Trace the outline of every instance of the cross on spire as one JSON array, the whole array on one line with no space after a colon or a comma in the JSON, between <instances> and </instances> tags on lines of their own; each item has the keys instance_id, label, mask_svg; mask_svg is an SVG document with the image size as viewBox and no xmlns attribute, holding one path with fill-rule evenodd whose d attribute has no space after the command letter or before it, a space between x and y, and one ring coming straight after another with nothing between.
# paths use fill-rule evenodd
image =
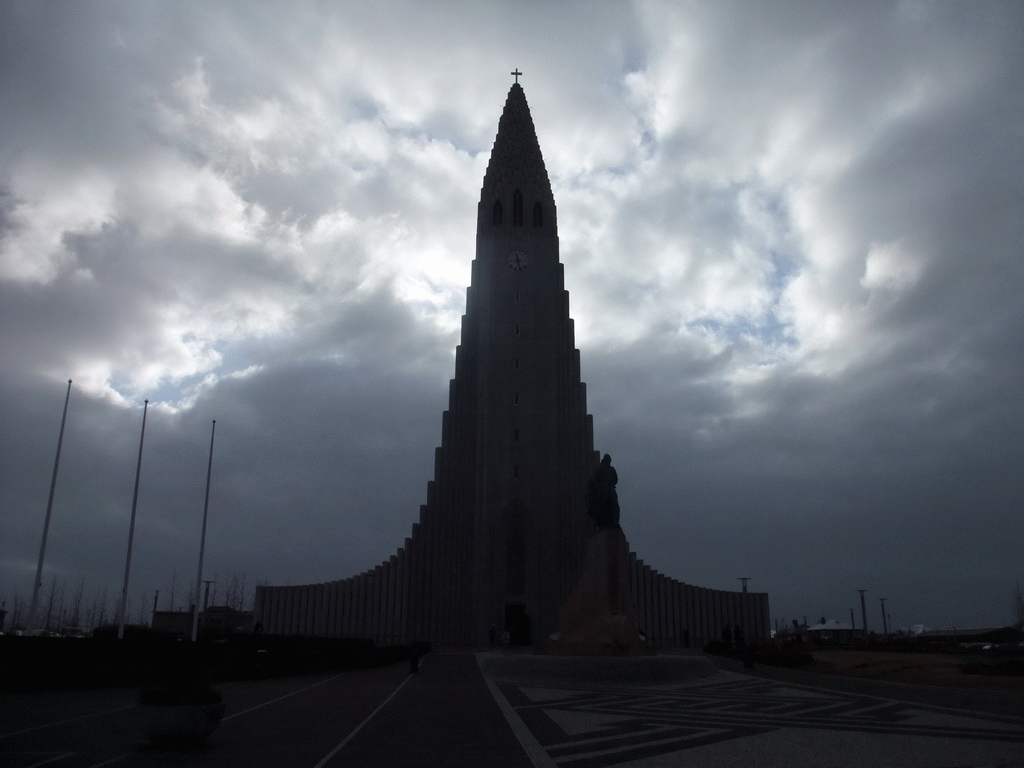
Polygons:
<instances>
[{"instance_id":1,"label":"cross on spire","mask_svg":"<svg viewBox=\"0 0 1024 768\"><path fill-rule=\"evenodd\" d=\"M517 68L516 70L510 73L512 75L516 77L515 82L518 83L518 77L523 75L522 74Z\"/></svg>"}]
</instances>

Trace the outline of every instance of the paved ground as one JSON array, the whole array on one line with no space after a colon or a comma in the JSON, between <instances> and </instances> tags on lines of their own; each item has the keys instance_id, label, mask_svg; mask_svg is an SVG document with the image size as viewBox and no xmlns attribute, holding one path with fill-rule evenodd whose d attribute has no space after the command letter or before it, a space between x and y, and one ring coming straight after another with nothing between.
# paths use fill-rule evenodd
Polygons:
<instances>
[{"instance_id":1,"label":"paved ground","mask_svg":"<svg viewBox=\"0 0 1024 768\"><path fill-rule=\"evenodd\" d=\"M750 674L726 661L713 674L676 683L632 685L523 685L522 681L499 682L499 687L546 754L558 765L575 767L624 766L647 768L666 766L788 766L918 766L935 768L969 766L1024 766L1024 696L999 693L964 700L958 691L840 679L771 670Z\"/></svg>"},{"instance_id":2,"label":"paved ground","mask_svg":"<svg viewBox=\"0 0 1024 768\"><path fill-rule=\"evenodd\" d=\"M815 766L952 768L1024 765L1024 696L839 679L784 670L758 669L751 675L727 661L673 681L612 679L596 682L503 663L488 663L489 654L435 653L425 657L419 674L409 675L407 665L333 675L221 685L228 707L224 722L201 749L162 752L148 745L140 732L133 690L5 696L0 700L0 767L51 767L221 766L325 768L375 766L482 766L493 768L541 766L659 768L666 766L740 767Z\"/></svg>"}]
</instances>

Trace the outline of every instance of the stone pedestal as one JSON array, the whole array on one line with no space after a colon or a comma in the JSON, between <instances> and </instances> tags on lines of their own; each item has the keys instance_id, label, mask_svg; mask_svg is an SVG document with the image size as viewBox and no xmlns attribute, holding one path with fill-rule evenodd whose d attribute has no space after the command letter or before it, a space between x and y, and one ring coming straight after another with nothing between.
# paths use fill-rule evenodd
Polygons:
<instances>
[{"instance_id":1,"label":"stone pedestal","mask_svg":"<svg viewBox=\"0 0 1024 768\"><path fill-rule=\"evenodd\" d=\"M645 639L638 634L636 606L629 588L628 563L629 547L621 528L602 528L588 540L584 567L577 587L560 611L559 631L551 636L548 647L550 653L562 655L609 656L626 656L645 655L653 653Z\"/></svg>"}]
</instances>

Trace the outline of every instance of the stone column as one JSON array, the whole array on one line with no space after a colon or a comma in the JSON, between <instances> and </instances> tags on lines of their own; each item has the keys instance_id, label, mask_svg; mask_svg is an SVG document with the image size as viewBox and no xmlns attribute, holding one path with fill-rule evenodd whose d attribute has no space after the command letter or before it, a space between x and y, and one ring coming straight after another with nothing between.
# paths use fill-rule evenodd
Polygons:
<instances>
[{"instance_id":1,"label":"stone column","mask_svg":"<svg viewBox=\"0 0 1024 768\"><path fill-rule=\"evenodd\" d=\"M343 602L341 614L342 620L342 635L346 637L353 637L353 578L349 577L343 581L342 588L342 598Z\"/></svg>"}]
</instances>

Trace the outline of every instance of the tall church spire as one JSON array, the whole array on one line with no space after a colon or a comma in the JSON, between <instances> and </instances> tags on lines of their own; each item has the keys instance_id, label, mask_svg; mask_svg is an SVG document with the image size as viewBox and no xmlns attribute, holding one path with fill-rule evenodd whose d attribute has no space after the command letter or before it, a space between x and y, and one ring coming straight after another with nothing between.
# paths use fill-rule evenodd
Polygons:
<instances>
[{"instance_id":1,"label":"tall church spire","mask_svg":"<svg viewBox=\"0 0 1024 768\"><path fill-rule=\"evenodd\" d=\"M484 177L481 195L481 207L498 200L505 190L519 189L525 197L537 201L551 213L548 226L554 229L554 203L551 187L534 125L522 86L515 82L510 88L500 120L488 167Z\"/></svg>"}]
</instances>

